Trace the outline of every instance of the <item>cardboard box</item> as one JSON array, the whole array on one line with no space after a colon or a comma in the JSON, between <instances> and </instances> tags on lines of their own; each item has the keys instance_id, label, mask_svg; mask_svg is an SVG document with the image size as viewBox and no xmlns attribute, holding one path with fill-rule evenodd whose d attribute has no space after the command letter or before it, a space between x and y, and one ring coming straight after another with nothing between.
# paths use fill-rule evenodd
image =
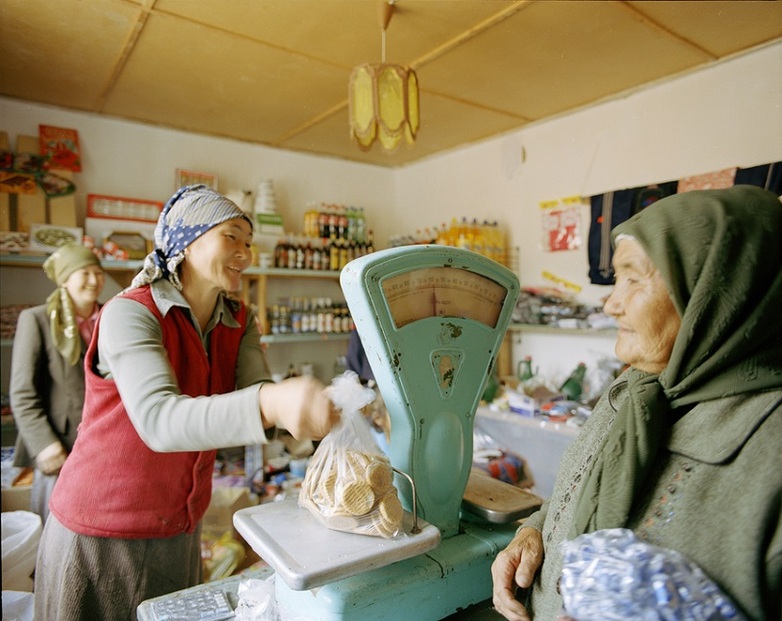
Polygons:
<instances>
[{"instance_id":1,"label":"cardboard box","mask_svg":"<svg viewBox=\"0 0 782 621\"><path fill-rule=\"evenodd\" d=\"M30 511L31 485L22 485L4 488L0 491L1 496L2 512L19 510Z\"/></svg>"},{"instance_id":2,"label":"cardboard box","mask_svg":"<svg viewBox=\"0 0 782 621\"><path fill-rule=\"evenodd\" d=\"M243 487L214 487L211 501L202 521L202 528L204 532L211 532L217 535L230 531L237 537L239 536L233 525L233 515L237 511L254 505L250 497L249 488Z\"/></svg>"},{"instance_id":3,"label":"cardboard box","mask_svg":"<svg viewBox=\"0 0 782 621\"><path fill-rule=\"evenodd\" d=\"M51 224L61 227L75 227L77 223L75 195L71 194L49 198L36 183L31 193L4 193L0 201L0 230L29 232L32 224L37 223ZM17 137L15 154L39 154L39 138L35 136L25 136L21 135ZM71 171L58 170L56 174L69 180L73 179Z\"/></svg>"}]
</instances>

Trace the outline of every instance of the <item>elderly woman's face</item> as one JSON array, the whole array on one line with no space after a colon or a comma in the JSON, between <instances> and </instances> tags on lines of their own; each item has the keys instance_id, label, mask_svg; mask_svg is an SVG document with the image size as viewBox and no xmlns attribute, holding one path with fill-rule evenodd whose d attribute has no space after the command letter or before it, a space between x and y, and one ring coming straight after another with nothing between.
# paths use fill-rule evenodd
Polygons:
<instances>
[{"instance_id":1,"label":"elderly woman's face","mask_svg":"<svg viewBox=\"0 0 782 621\"><path fill-rule=\"evenodd\" d=\"M629 365L646 372L659 373L667 366L676 336L680 327L681 320L674 306L662 277L638 242L633 239L622 239L618 242L613 258L616 284L604 307L605 312L616 319L619 329L615 351L618 358Z\"/></svg>"}]
</instances>

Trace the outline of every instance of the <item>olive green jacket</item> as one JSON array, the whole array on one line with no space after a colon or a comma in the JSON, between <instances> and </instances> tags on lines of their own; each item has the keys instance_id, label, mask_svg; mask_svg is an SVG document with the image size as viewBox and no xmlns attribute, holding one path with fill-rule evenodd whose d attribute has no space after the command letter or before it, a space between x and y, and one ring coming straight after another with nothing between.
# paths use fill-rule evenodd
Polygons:
<instances>
[{"instance_id":1,"label":"olive green jacket","mask_svg":"<svg viewBox=\"0 0 782 621\"><path fill-rule=\"evenodd\" d=\"M700 403L674 424L644 495L645 500L633 507L628 525L641 538L660 547L675 549L697 564L741 609L748 619L779 620L782 616L782 390L744 396L728 397ZM587 467L614 419L616 405L624 396L625 381L620 377L601 399L576 440L564 454L552 496L542 508L523 523L542 531L546 558L530 594L529 608L535 619L552 621L563 605L557 588L562 562L559 544L565 540L572 524L575 505Z\"/></svg>"}]
</instances>

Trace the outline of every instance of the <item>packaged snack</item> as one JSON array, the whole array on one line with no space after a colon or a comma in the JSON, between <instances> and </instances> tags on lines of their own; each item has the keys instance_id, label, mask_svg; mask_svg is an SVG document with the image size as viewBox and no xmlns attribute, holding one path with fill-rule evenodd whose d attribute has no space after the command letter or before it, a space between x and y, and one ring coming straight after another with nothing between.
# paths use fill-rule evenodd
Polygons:
<instances>
[{"instance_id":1,"label":"packaged snack","mask_svg":"<svg viewBox=\"0 0 782 621\"><path fill-rule=\"evenodd\" d=\"M393 483L393 472L390 462L377 445L370 424L360 409L374 401L374 391L361 385L355 372L348 371L335 379L327 389L330 400L342 411L341 420L321 442L310 460L299 497L299 504L310 511L320 522L331 529L387 538L395 537L401 529L404 512Z\"/></svg>"}]
</instances>

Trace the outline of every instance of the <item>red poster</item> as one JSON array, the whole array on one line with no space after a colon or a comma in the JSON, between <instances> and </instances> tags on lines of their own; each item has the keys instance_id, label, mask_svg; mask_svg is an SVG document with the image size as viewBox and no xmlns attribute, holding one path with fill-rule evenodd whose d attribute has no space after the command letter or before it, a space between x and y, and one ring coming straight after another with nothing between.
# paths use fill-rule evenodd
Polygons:
<instances>
[{"instance_id":1,"label":"red poster","mask_svg":"<svg viewBox=\"0 0 782 621\"><path fill-rule=\"evenodd\" d=\"M65 169L77 172L81 172L81 161L78 134L76 130L43 125L39 125L40 152L46 169Z\"/></svg>"},{"instance_id":2,"label":"red poster","mask_svg":"<svg viewBox=\"0 0 782 621\"><path fill-rule=\"evenodd\" d=\"M545 251L553 251L573 250L581 247L580 215L581 197L570 197L560 200L541 202L540 206L542 210L541 221L543 236L542 244Z\"/></svg>"}]
</instances>

